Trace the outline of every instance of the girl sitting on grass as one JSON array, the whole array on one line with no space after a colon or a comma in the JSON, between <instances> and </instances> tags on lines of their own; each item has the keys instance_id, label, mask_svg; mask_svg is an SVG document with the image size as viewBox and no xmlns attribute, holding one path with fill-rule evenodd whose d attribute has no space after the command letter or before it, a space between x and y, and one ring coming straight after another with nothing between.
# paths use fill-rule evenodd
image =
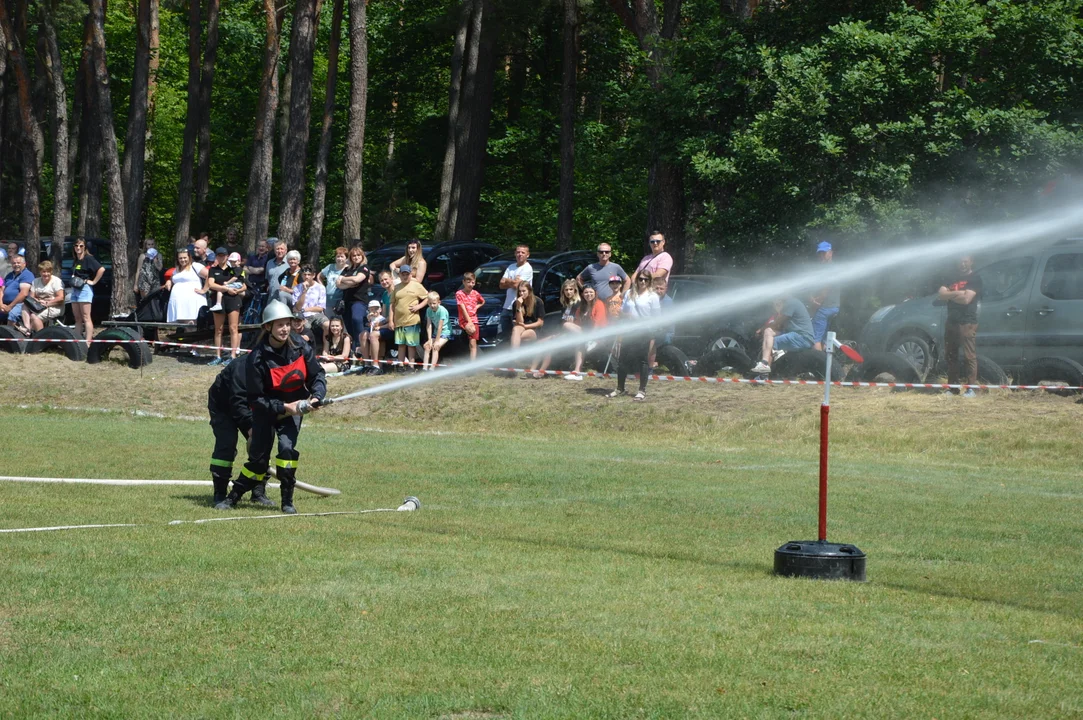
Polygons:
<instances>
[{"instance_id":1,"label":"girl sitting on grass","mask_svg":"<svg viewBox=\"0 0 1083 720\"><path fill-rule=\"evenodd\" d=\"M512 306L513 324L511 335L511 348L519 348L523 342L534 341L538 339L537 333L544 324L545 309L542 299L535 296L532 288L531 281L521 280L517 287L517 297ZM539 380L545 374L537 369L538 360L534 359L527 373L522 376L523 380L532 377Z\"/></svg>"},{"instance_id":2,"label":"girl sitting on grass","mask_svg":"<svg viewBox=\"0 0 1083 720\"><path fill-rule=\"evenodd\" d=\"M336 317L329 321L323 340L323 358L321 365L327 373L346 371L350 367L351 351L351 342L349 336L345 332L342 318Z\"/></svg>"}]
</instances>

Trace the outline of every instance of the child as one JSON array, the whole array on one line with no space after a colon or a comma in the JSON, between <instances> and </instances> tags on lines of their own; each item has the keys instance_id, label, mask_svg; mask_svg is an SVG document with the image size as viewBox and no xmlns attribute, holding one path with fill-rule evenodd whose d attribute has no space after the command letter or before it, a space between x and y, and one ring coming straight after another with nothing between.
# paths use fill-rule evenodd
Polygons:
<instances>
[{"instance_id":1,"label":"child","mask_svg":"<svg viewBox=\"0 0 1083 720\"><path fill-rule=\"evenodd\" d=\"M391 293L394 286L392 273L385 270L378 274L379 283L382 289L379 294L381 306L381 314L386 320L379 333L379 350L378 363L382 362L386 356L388 348L394 344L395 327L391 311Z\"/></svg>"},{"instance_id":2,"label":"child","mask_svg":"<svg viewBox=\"0 0 1083 720\"><path fill-rule=\"evenodd\" d=\"M387 319L382 313L382 306L379 300L371 300L368 304L368 310L364 323L365 328L361 336L361 345L357 350L362 353L367 352L372 364L362 370L362 374L368 374L379 375L383 373L379 365L378 359L380 346L381 333L387 324Z\"/></svg>"},{"instance_id":3,"label":"child","mask_svg":"<svg viewBox=\"0 0 1083 720\"><path fill-rule=\"evenodd\" d=\"M404 371L407 365L414 371L417 355L417 351L420 346L420 332L421 318L419 313L427 306L428 294L422 284L412 278L410 265L403 265L399 268L400 284L391 292L392 318L395 330L395 338L401 367Z\"/></svg>"},{"instance_id":4,"label":"child","mask_svg":"<svg viewBox=\"0 0 1083 720\"><path fill-rule=\"evenodd\" d=\"M477 356L477 344L480 337L480 327L476 310L485 303L484 297L474 289L476 282L476 275L472 272L465 272L461 289L456 292L455 296L458 309L459 324L464 334L469 338L470 356L471 360L475 360Z\"/></svg>"},{"instance_id":5,"label":"child","mask_svg":"<svg viewBox=\"0 0 1083 720\"><path fill-rule=\"evenodd\" d=\"M306 329L305 319L301 313L296 313L292 319L292 334L296 337L298 337L306 343L311 346L313 342L311 331Z\"/></svg>"},{"instance_id":6,"label":"child","mask_svg":"<svg viewBox=\"0 0 1083 720\"><path fill-rule=\"evenodd\" d=\"M604 327L608 324L608 316L605 303L597 297L597 293L593 286L588 285L583 287L581 295L582 300L575 312L576 321L579 328L583 331ZM575 365L573 371L564 377L569 380L583 380L581 373L585 352L589 352L595 348L598 343L590 342L584 347L577 347L575 354Z\"/></svg>"},{"instance_id":7,"label":"child","mask_svg":"<svg viewBox=\"0 0 1083 720\"><path fill-rule=\"evenodd\" d=\"M344 372L350 367L351 349L351 341L347 333L345 333L342 318L334 317L328 323L328 328L323 340L323 359L321 364L325 372Z\"/></svg>"},{"instance_id":8,"label":"child","mask_svg":"<svg viewBox=\"0 0 1083 720\"><path fill-rule=\"evenodd\" d=\"M423 369L434 370L438 364L440 350L451 338L449 315L447 309L441 306L439 294L431 291L428 295L428 308L426 312L429 339L424 346Z\"/></svg>"},{"instance_id":9,"label":"child","mask_svg":"<svg viewBox=\"0 0 1083 720\"><path fill-rule=\"evenodd\" d=\"M619 319L622 313L623 297L621 290L623 282L619 276L612 276L609 280L609 286L612 293L605 302L609 319Z\"/></svg>"}]
</instances>

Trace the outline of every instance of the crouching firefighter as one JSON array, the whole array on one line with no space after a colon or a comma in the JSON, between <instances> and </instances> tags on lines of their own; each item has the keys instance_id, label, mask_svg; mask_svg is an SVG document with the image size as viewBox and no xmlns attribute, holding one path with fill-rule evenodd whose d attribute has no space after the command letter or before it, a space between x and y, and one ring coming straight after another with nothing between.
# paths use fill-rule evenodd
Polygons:
<instances>
[{"instance_id":1,"label":"crouching firefighter","mask_svg":"<svg viewBox=\"0 0 1083 720\"><path fill-rule=\"evenodd\" d=\"M293 313L286 304L271 300L263 312L263 333L256 347L246 359L246 393L252 416L252 428L247 460L229 495L215 508L232 509L242 496L265 477L276 435L278 443L276 465L281 494L282 512L289 514L296 513L293 502L298 456L296 446L303 415L319 408L326 392L325 375L311 347L291 335Z\"/></svg>"},{"instance_id":2,"label":"crouching firefighter","mask_svg":"<svg viewBox=\"0 0 1083 720\"><path fill-rule=\"evenodd\" d=\"M252 424L252 413L248 403L246 387L246 357L234 361L218 374L208 393L208 409L215 443L210 462L210 470L214 487L214 505L220 503L226 498L232 474L232 470L237 451L238 431L246 440L251 436ZM266 496L266 476L251 488L253 501L266 506L272 506L276 504Z\"/></svg>"}]
</instances>

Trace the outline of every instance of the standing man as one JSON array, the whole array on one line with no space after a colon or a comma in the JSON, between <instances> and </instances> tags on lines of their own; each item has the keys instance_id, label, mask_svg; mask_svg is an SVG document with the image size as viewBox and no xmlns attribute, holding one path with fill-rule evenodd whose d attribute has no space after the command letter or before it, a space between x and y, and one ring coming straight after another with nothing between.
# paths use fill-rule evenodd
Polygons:
<instances>
[{"instance_id":1,"label":"standing man","mask_svg":"<svg viewBox=\"0 0 1083 720\"><path fill-rule=\"evenodd\" d=\"M604 302L614 293L614 289L610 287L610 279L614 276L621 277L621 284L619 291L621 296L627 291L630 285L630 281L626 273L620 265L610 261L612 254L611 246L607 243L600 243L597 248L598 261L589 265L575 278L579 287L592 286L596 291L598 298Z\"/></svg>"},{"instance_id":2,"label":"standing man","mask_svg":"<svg viewBox=\"0 0 1083 720\"><path fill-rule=\"evenodd\" d=\"M213 264L214 260L209 254L209 241L205 232L201 237L194 242L193 245L195 255L192 259L192 263L198 263L207 266Z\"/></svg>"},{"instance_id":3,"label":"standing man","mask_svg":"<svg viewBox=\"0 0 1083 720\"><path fill-rule=\"evenodd\" d=\"M958 270L953 280L940 287L938 293L938 298L947 304L947 316L945 324L945 353L948 369L948 384L956 384L961 381L972 386L977 384L976 334L978 325L978 308L982 290L981 277L973 273L973 261L971 256L963 256L958 263ZM959 372L959 348L963 351L964 373ZM976 393L972 387L961 394L965 397L975 397Z\"/></svg>"},{"instance_id":4,"label":"standing man","mask_svg":"<svg viewBox=\"0 0 1083 720\"><path fill-rule=\"evenodd\" d=\"M632 285L640 273L647 272L653 277L663 270L667 276L672 272L673 258L665 249L665 238L661 232L654 231L650 234L648 242L650 249L650 253L644 256L637 267L628 285Z\"/></svg>"},{"instance_id":5,"label":"standing man","mask_svg":"<svg viewBox=\"0 0 1083 720\"><path fill-rule=\"evenodd\" d=\"M299 454L296 447L303 415L320 407L326 393L325 372L308 344L290 337L294 313L283 303L271 300L266 307L263 317L263 335L257 346L245 360L247 401L252 411L252 429L247 460L227 497L215 507L222 510L232 509L244 494L263 481L268 472L271 452L277 435L278 449L275 463L281 492L282 513L295 514L293 499Z\"/></svg>"},{"instance_id":6,"label":"standing man","mask_svg":"<svg viewBox=\"0 0 1083 720\"><path fill-rule=\"evenodd\" d=\"M517 286L522 281L533 282L533 270L528 261L530 253L529 247L523 243L515 247L515 263L508 267L499 283L499 289L506 289L506 297L500 317L499 332L502 336L510 336L512 327L513 313L512 308L517 298Z\"/></svg>"},{"instance_id":7,"label":"standing man","mask_svg":"<svg viewBox=\"0 0 1083 720\"><path fill-rule=\"evenodd\" d=\"M267 285L266 268L269 258L269 246L267 240L260 240L257 244L255 253L251 254L247 257L245 270L250 282L258 291L262 292L266 290Z\"/></svg>"},{"instance_id":8,"label":"standing man","mask_svg":"<svg viewBox=\"0 0 1083 720\"><path fill-rule=\"evenodd\" d=\"M2 301L0 305L0 322L6 319L9 325L20 324L23 307L23 301L30 292L34 281L34 276L26 267L25 258L17 253L8 255L12 268L4 279Z\"/></svg>"},{"instance_id":9,"label":"standing man","mask_svg":"<svg viewBox=\"0 0 1083 720\"><path fill-rule=\"evenodd\" d=\"M281 279L288 269L288 264L286 258L288 248L286 242L275 238L270 238L274 254L266 261L265 268L266 287L268 300L275 299L281 287Z\"/></svg>"},{"instance_id":10,"label":"standing man","mask_svg":"<svg viewBox=\"0 0 1083 720\"><path fill-rule=\"evenodd\" d=\"M831 319L839 313L840 303L840 291L837 285L829 285L811 298L812 304L817 308L812 319L814 343L813 347L817 350L822 350L824 341L828 328ZM826 264L832 262L833 254L832 245L827 241L818 243L817 251L820 262Z\"/></svg>"}]
</instances>

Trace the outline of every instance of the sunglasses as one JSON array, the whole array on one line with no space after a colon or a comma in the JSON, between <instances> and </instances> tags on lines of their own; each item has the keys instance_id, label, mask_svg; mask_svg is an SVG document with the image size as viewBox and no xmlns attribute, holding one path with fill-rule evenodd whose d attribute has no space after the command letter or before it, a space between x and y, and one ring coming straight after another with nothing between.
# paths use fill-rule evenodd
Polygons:
<instances>
[{"instance_id":1,"label":"sunglasses","mask_svg":"<svg viewBox=\"0 0 1083 720\"><path fill-rule=\"evenodd\" d=\"M641 277L639 278L637 278L637 282L650 282L650 279L649 279Z\"/></svg>"},{"instance_id":2,"label":"sunglasses","mask_svg":"<svg viewBox=\"0 0 1083 720\"><path fill-rule=\"evenodd\" d=\"M599 250L598 249L597 254L601 254L606 255L612 254L612 251L608 250Z\"/></svg>"},{"instance_id":3,"label":"sunglasses","mask_svg":"<svg viewBox=\"0 0 1083 720\"><path fill-rule=\"evenodd\" d=\"M650 240L649 243L651 245L657 245L662 243L664 241L660 240Z\"/></svg>"}]
</instances>

